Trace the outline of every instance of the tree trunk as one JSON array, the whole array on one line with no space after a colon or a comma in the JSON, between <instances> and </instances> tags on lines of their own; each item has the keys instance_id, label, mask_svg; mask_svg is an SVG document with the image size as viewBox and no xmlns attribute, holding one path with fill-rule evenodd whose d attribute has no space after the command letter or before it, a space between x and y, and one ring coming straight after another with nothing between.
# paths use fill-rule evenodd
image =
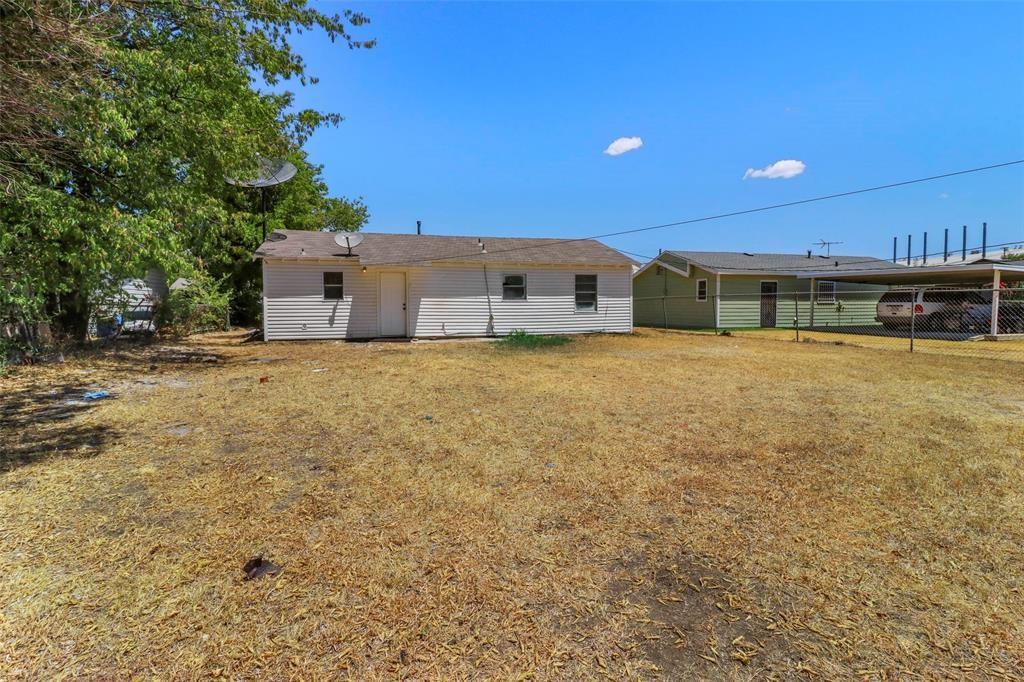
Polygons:
<instances>
[{"instance_id":1,"label":"tree trunk","mask_svg":"<svg viewBox=\"0 0 1024 682\"><path fill-rule=\"evenodd\" d=\"M90 315L90 311L87 297L79 290L71 293L58 295L59 311L56 317L56 335L74 342L83 343L87 341Z\"/></svg>"}]
</instances>

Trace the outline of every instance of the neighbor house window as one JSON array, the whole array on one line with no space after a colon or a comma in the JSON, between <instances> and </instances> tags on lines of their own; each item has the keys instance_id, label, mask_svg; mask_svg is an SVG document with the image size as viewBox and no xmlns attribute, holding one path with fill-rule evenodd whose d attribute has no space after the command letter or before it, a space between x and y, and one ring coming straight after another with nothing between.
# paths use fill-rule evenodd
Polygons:
<instances>
[{"instance_id":1,"label":"neighbor house window","mask_svg":"<svg viewBox=\"0 0 1024 682\"><path fill-rule=\"evenodd\" d=\"M708 300L708 279L698 279L696 282L696 300L699 302L703 302Z\"/></svg>"},{"instance_id":2,"label":"neighbor house window","mask_svg":"<svg viewBox=\"0 0 1024 682\"><path fill-rule=\"evenodd\" d=\"M817 293L816 302L822 304L834 304L835 302L836 283L829 281L817 281Z\"/></svg>"},{"instance_id":3,"label":"neighbor house window","mask_svg":"<svg viewBox=\"0 0 1024 682\"><path fill-rule=\"evenodd\" d=\"M502 300L525 300L527 296L526 285L526 274L508 274L503 276Z\"/></svg>"},{"instance_id":4,"label":"neighbor house window","mask_svg":"<svg viewBox=\"0 0 1024 682\"><path fill-rule=\"evenodd\" d=\"M597 275L575 275L575 307L577 311L597 311Z\"/></svg>"},{"instance_id":5,"label":"neighbor house window","mask_svg":"<svg viewBox=\"0 0 1024 682\"><path fill-rule=\"evenodd\" d=\"M323 272L323 296L325 300L341 300L344 298L343 289L343 273L339 272Z\"/></svg>"}]
</instances>

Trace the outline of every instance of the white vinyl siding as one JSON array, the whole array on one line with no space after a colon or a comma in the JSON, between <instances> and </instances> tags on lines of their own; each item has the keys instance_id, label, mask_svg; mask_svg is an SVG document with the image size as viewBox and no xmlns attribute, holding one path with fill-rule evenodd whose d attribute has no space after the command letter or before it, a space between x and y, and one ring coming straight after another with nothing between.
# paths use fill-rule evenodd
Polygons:
<instances>
[{"instance_id":1,"label":"white vinyl siding","mask_svg":"<svg viewBox=\"0 0 1024 682\"><path fill-rule=\"evenodd\" d=\"M264 310L265 339L368 338L377 336L377 273L363 273L358 265L335 265L321 261L305 263L265 260L263 266ZM344 297L338 300L324 299L324 272L344 272Z\"/></svg>"},{"instance_id":2,"label":"white vinyl siding","mask_svg":"<svg viewBox=\"0 0 1024 682\"><path fill-rule=\"evenodd\" d=\"M502 301L503 272L488 266L486 282L481 267L443 266L410 270L411 333L416 336L484 335L488 333L488 316L493 314L493 334L504 335L518 329L540 334L631 331L631 267L598 269L598 311L578 315L575 306L575 271L570 268L529 268L515 271L526 275L529 289L527 300ZM486 295L490 291L490 308Z\"/></svg>"},{"instance_id":3,"label":"white vinyl siding","mask_svg":"<svg viewBox=\"0 0 1024 682\"><path fill-rule=\"evenodd\" d=\"M598 274L598 311L578 314L575 305L575 276L580 268L564 267L519 267L515 269L488 266L486 279L482 266L438 265L406 269L408 293L408 335L424 337L503 335L518 329L539 333L631 332L631 267L589 267L587 274ZM378 337L377 296L378 273L371 268L364 274L358 265L325 265L325 261L306 263L264 260L265 331L267 339L336 338ZM322 273L331 270L344 271L344 300L323 301ZM503 301L503 287L505 274L524 274L529 288L527 299Z\"/></svg>"}]
</instances>

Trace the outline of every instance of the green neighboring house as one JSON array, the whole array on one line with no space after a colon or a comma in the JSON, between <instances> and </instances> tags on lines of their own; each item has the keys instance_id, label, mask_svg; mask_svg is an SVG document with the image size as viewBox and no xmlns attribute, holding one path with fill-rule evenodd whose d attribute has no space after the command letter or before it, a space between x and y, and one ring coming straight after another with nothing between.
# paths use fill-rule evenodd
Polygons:
<instances>
[{"instance_id":1,"label":"green neighboring house","mask_svg":"<svg viewBox=\"0 0 1024 682\"><path fill-rule=\"evenodd\" d=\"M778 254L761 254L729 252L666 251L637 271L633 276L634 324L638 326L681 328L731 328L792 327L798 315L800 326L851 326L876 325L876 303L887 287L830 281L824 278L828 272L843 272L892 266L891 262L869 257ZM820 279L806 279L807 273L822 272Z\"/></svg>"}]
</instances>

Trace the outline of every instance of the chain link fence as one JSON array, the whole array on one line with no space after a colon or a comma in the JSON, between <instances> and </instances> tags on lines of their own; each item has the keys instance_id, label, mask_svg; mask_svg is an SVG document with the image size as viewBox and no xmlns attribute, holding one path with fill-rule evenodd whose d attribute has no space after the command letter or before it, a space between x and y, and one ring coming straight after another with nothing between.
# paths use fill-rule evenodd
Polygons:
<instances>
[{"instance_id":1,"label":"chain link fence","mask_svg":"<svg viewBox=\"0 0 1024 682\"><path fill-rule=\"evenodd\" d=\"M960 288L929 286L885 289L881 288L857 289L823 288L813 295L808 292L782 292L764 282L760 293L710 295L701 300L685 296L665 296L634 299L638 325L702 332L806 342L832 343L898 351L969 356L1024 362L1024 289Z\"/></svg>"}]
</instances>

